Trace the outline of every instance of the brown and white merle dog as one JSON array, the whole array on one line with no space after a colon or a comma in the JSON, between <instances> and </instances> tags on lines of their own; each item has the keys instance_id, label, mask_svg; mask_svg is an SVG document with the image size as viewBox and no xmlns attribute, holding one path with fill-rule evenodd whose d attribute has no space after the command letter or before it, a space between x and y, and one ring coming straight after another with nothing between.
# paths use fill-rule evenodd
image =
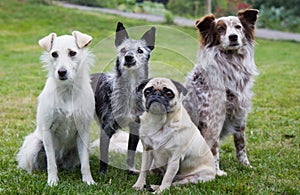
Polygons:
<instances>
[{"instance_id":1,"label":"brown and white merle dog","mask_svg":"<svg viewBox=\"0 0 300 195\"><path fill-rule=\"evenodd\" d=\"M100 145L100 173L106 173L108 165L108 155L110 139L116 130L129 126L130 131L128 147L127 162L130 171L134 171L134 158L136 149L139 139L138 133L139 127L139 122L138 115L139 110L135 105L136 100L134 96L136 87L142 81L148 78L148 66L151 51L154 49L155 39L155 27L153 27L146 32L144 34L140 40L136 40L130 39L126 30L122 23L119 22L116 29L115 45L117 50L117 58L115 66L115 71L112 73L100 73L92 75L92 87L95 94L95 103L97 119L101 126Z\"/></svg>"},{"instance_id":2,"label":"brown and white merle dog","mask_svg":"<svg viewBox=\"0 0 300 195\"><path fill-rule=\"evenodd\" d=\"M216 18L213 14L207 15L195 22L200 34L200 48L198 56L198 60L193 70L188 76L185 83L188 93L184 100L184 104L190 115L193 121L200 130L205 139L211 148L214 157L218 176L227 174L219 169L219 144L220 138L228 133L233 133L237 159L241 164L250 166L246 153L246 141L245 134L247 113L251 110L251 99L253 95L251 90L254 81L253 77L258 74L254 60L254 37L255 25L259 11L254 9L240 10L236 16L231 16Z\"/></svg>"}]
</instances>

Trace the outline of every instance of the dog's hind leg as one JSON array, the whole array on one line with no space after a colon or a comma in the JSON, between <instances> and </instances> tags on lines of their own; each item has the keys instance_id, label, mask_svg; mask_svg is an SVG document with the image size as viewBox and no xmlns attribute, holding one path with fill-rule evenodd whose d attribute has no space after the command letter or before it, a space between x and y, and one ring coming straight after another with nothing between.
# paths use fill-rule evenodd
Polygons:
<instances>
[{"instance_id":1,"label":"dog's hind leg","mask_svg":"<svg viewBox=\"0 0 300 195\"><path fill-rule=\"evenodd\" d=\"M127 160L128 170L130 174L136 174L137 172L135 169L134 162L136 151L137 146L139 141L139 132L140 124L137 122L131 122L130 124L129 122L129 127L130 131L128 145Z\"/></svg>"}]
</instances>

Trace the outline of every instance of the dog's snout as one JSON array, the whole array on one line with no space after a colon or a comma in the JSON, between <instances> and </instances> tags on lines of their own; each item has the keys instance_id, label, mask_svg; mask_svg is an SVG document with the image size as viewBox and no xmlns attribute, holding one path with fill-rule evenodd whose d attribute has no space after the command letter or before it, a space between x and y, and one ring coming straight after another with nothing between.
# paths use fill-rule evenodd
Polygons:
<instances>
[{"instance_id":1,"label":"dog's snout","mask_svg":"<svg viewBox=\"0 0 300 195\"><path fill-rule=\"evenodd\" d=\"M67 72L68 71L64 68L60 68L58 71L58 74L60 78L64 78L66 76Z\"/></svg>"},{"instance_id":2,"label":"dog's snout","mask_svg":"<svg viewBox=\"0 0 300 195\"><path fill-rule=\"evenodd\" d=\"M125 58L126 61L132 61L134 57L131 55L126 55Z\"/></svg>"},{"instance_id":3,"label":"dog's snout","mask_svg":"<svg viewBox=\"0 0 300 195\"><path fill-rule=\"evenodd\" d=\"M232 34L230 35L229 36L229 40L232 41L237 41L238 37L236 34Z\"/></svg>"},{"instance_id":4,"label":"dog's snout","mask_svg":"<svg viewBox=\"0 0 300 195\"><path fill-rule=\"evenodd\" d=\"M152 94L155 94L153 95L157 97L161 96L161 92L160 91L156 91Z\"/></svg>"}]
</instances>

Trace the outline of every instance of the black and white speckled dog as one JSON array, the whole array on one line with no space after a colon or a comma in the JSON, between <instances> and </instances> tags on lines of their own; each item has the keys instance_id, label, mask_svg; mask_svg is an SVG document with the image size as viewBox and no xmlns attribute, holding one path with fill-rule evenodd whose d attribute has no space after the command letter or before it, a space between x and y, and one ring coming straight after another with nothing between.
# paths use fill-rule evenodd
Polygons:
<instances>
[{"instance_id":1,"label":"black and white speckled dog","mask_svg":"<svg viewBox=\"0 0 300 195\"><path fill-rule=\"evenodd\" d=\"M185 85L188 90L188 93L184 101L184 105L188 111L193 121L200 130L203 136L211 148L214 157L218 175L226 175L226 172L219 170L219 138L229 132L233 134L237 157L239 162L243 165L250 165L246 153L246 142L245 134L247 113L251 110L251 98L253 94L251 90L253 83L253 77L258 74L254 60L254 34L256 19L257 21L258 10L249 9L238 12L237 16L233 16L223 17L216 19L213 14L205 16L196 22L196 26L199 30L201 37L198 61L193 70L188 76Z\"/></svg>"},{"instance_id":2,"label":"black and white speckled dog","mask_svg":"<svg viewBox=\"0 0 300 195\"><path fill-rule=\"evenodd\" d=\"M108 165L108 155L110 139L117 129L123 128L129 126L130 132L128 145L127 162L129 171L134 171L134 158L136 149L139 139L138 133L139 127L138 110L135 106L135 98L131 95L135 93L136 86L142 81L148 78L148 64L151 52L154 48L155 40L155 28L153 27L144 34L140 40L136 40L130 39L126 30L122 23L119 22L116 30L115 45L117 49L117 58L114 72L106 74L100 73L92 75L92 85L95 95L96 113L98 121L101 125L100 146L100 173L106 173Z\"/></svg>"}]
</instances>

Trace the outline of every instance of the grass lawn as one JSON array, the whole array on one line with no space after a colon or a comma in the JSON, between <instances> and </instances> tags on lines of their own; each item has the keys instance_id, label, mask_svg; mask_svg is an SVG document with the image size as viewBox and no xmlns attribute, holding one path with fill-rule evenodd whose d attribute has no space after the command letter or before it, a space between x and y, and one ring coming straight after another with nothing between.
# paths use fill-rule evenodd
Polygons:
<instances>
[{"instance_id":1,"label":"grass lawn","mask_svg":"<svg viewBox=\"0 0 300 195\"><path fill-rule=\"evenodd\" d=\"M196 30L192 28L178 28L174 26L147 23L111 15L92 12L86 12L53 6L25 3L14 0L9 1L0 1L0 129L0 154L1 158L0 185L0 194L131 194L137 193L130 187L135 183L137 176L127 175L127 171L111 166L106 177L99 177L98 172L98 158L95 152L91 157L91 165L92 173L97 185L89 186L81 182L80 169L69 171L59 171L60 182L58 186L51 188L46 185L47 179L46 171L30 174L17 168L16 155L26 135L34 130L37 101L37 97L44 86L46 75L39 60L42 49L37 45L38 40L52 32L59 34L69 34L75 29L89 34L94 37L92 49L98 59L91 72L111 70L115 57L113 42L115 26L118 21L122 21L129 30L130 35L137 39L152 25L157 26L157 42L151 58L151 76L166 76L183 82L186 75L193 67L198 46ZM229 173L227 177L217 177L214 181L171 188L166 194L300 194L300 182L300 140L299 136L300 124L300 61L299 52L300 44L294 42L272 41L257 39L255 60L260 72L254 87L253 111L249 114L248 125L247 143L249 159L254 169L244 168L237 163L232 138L227 138L223 143L220 154L221 158L220 167ZM152 184L161 182L159 177L150 176L148 182ZM97 139L98 129L94 124L92 130L93 139ZM126 157L116 155L113 159L124 163ZM147 194L146 191L139 194Z\"/></svg>"}]
</instances>

